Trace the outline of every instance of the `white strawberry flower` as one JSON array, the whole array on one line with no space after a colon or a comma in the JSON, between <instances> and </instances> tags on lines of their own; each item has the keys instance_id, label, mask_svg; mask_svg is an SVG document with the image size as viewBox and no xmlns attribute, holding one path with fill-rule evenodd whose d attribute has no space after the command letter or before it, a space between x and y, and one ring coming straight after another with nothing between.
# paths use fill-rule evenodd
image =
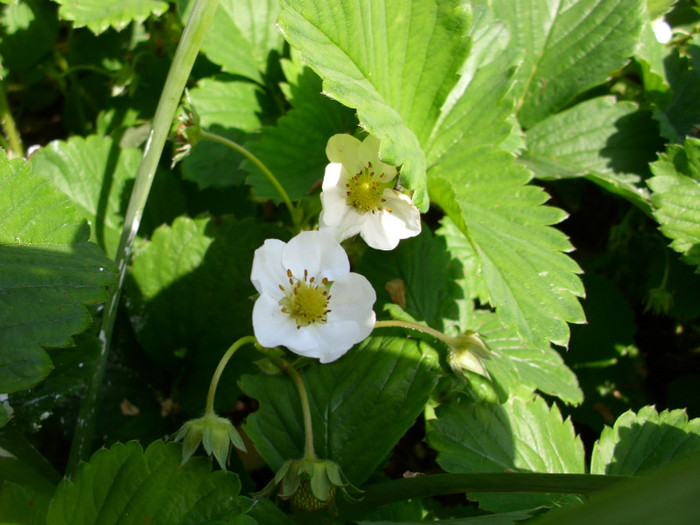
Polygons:
<instances>
[{"instance_id":1,"label":"white strawberry flower","mask_svg":"<svg viewBox=\"0 0 700 525\"><path fill-rule=\"evenodd\" d=\"M394 182L397 172L395 167L384 163L378 158L380 140L370 135L361 141L351 135L337 134L329 139L326 150L327 156L331 162L326 168L321 193L323 208L320 216L319 229L331 233L339 242L359 233L369 246L382 250L390 250L396 247L400 240L418 235L421 230L420 213L409 196L394 189Z\"/></svg>"},{"instance_id":2,"label":"white strawberry flower","mask_svg":"<svg viewBox=\"0 0 700 525\"><path fill-rule=\"evenodd\" d=\"M372 308L376 299L375 291L364 276L351 272L347 255L338 242L329 234L317 230L299 233L287 243L276 239L269 239L255 252L250 279L260 295L253 308L253 329L258 342L265 347L284 346L296 354L320 359L321 363L333 362L346 353L352 346L366 338L373 330L376 318Z\"/></svg>"}]
</instances>

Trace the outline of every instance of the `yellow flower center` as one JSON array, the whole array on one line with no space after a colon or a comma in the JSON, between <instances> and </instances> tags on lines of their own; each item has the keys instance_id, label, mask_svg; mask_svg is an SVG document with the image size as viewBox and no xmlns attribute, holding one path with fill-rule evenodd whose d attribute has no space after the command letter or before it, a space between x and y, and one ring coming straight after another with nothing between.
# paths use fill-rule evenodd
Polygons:
<instances>
[{"instance_id":1,"label":"yellow flower center","mask_svg":"<svg viewBox=\"0 0 700 525\"><path fill-rule=\"evenodd\" d=\"M375 174L370 161L367 167L352 177L346 184L346 201L348 205L354 207L358 212L363 213L370 211L373 213L383 210L382 203L386 201L382 197L384 186L379 178L380 174Z\"/></svg>"},{"instance_id":2,"label":"yellow flower center","mask_svg":"<svg viewBox=\"0 0 700 525\"><path fill-rule=\"evenodd\" d=\"M308 278L308 271L304 269L304 276L303 280L293 278L291 270L286 270L290 287L280 286L285 295L279 302L282 312L291 316L295 321L298 329L314 323L326 323L327 315L331 311L328 307L328 303L331 297L328 292L330 287L328 279L324 277L320 284L316 282L314 277Z\"/></svg>"}]
</instances>

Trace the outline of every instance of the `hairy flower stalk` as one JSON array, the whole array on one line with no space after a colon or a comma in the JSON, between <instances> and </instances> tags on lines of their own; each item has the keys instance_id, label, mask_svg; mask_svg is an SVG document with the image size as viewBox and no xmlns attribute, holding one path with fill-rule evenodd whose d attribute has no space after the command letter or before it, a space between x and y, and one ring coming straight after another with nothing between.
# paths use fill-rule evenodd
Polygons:
<instances>
[{"instance_id":1,"label":"hairy flower stalk","mask_svg":"<svg viewBox=\"0 0 700 525\"><path fill-rule=\"evenodd\" d=\"M247 450L240 435L228 419L217 416L214 410L214 402L217 386L224 369L237 350L246 343L257 344L257 340L252 336L246 336L238 340L229 348L220 361L210 383L204 416L186 422L173 437L174 441L183 441L183 464L188 461L201 442L207 454L215 456L222 470L226 470L229 455L232 445L243 451Z\"/></svg>"},{"instance_id":2,"label":"hairy flower stalk","mask_svg":"<svg viewBox=\"0 0 700 525\"><path fill-rule=\"evenodd\" d=\"M469 370L487 378L491 377L481 361L490 359L490 351L479 335L470 330L456 337L450 337L439 331L427 326L411 322L399 320L385 320L376 322L375 329L393 327L405 328L421 332L436 338L446 344L449 349L448 363L454 372L458 373L462 370Z\"/></svg>"}]
</instances>

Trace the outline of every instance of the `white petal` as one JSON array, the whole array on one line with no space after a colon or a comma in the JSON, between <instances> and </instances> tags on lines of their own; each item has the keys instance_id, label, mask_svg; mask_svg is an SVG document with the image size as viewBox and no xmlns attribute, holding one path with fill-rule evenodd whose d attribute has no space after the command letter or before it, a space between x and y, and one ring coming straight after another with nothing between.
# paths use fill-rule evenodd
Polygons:
<instances>
[{"instance_id":1,"label":"white petal","mask_svg":"<svg viewBox=\"0 0 700 525\"><path fill-rule=\"evenodd\" d=\"M673 36L673 32L669 24L662 18L655 20L652 24L652 29L656 38L659 43L665 44L669 42Z\"/></svg>"},{"instance_id":2,"label":"white petal","mask_svg":"<svg viewBox=\"0 0 700 525\"><path fill-rule=\"evenodd\" d=\"M355 344L364 338L359 338L359 327L355 322L344 320L336 322L329 322L324 325L319 325L318 335L319 344L318 353L318 357L321 363L328 363L336 360L346 353Z\"/></svg>"},{"instance_id":3,"label":"white petal","mask_svg":"<svg viewBox=\"0 0 700 525\"><path fill-rule=\"evenodd\" d=\"M344 192L340 192L335 189L322 192L321 197L323 208L319 220L319 230L329 233L339 242L360 233L365 218L352 207L347 205Z\"/></svg>"},{"instance_id":4,"label":"white petal","mask_svg":"<svg viewBox=\"0 0 700 525\"><path fill-rule=\"evenodd\" d=\"M359 147L358 155L364 162L363 169L371 161L374 172L380 174L380 180L385 183L395 178L396 174L396 168L379 160L379 154L380 140L376 137L372 135L368 135Z\"/></svg>"},{"instance_id":5,"label":"white petal","mask_svg":"<svg viewBox=\"0 0 700 525\"><path fill-rule=\"evenodd\" d=\"M372 286L364 276L354 273L349 273L333 283L329 305L331 311L328 315L329 324L338 319L353 321L358 327L357 339L352 344L362 341L372 332L376 319L375 313L372 308L376 300L376 294Z\"/></svg>"},{"instance_id":6,"label":"white petal","mask_svg":"<svg viewBox=\"0 0 700 525\"><path fill-rule=\"evenodd\" d=\"M361 143L357 138L347 134L336 134L329 139L326 149L326 154L329 160L333 163L341 163L351 176L362 170L367 164L368 159L364 159L359 156L359 150Z\"/></svg>"},{"instance_id":7,"label":"white petal","mask_svg":"<svg viewBox=\"0 0 700 525\"><path fill-rule=\"evenodd\" d=\"M340 163L329 163L326 167L322 187L323 192L328 191L332 188L342 188L343 193L345 190L344 186L347 182L347 172L343 172L343 165Z\"/></svg>"},{"instance_id":8,"label":"white petal","mask_svg":"<svg viewBox=\"0 0 700 525\"><path fill-rule=\"evenodd\" d=\"M371 220L366 221L361 231L361 235L368 245L378 250L392 250L397 246L400 240L417 235L421 232L420 213L408 196L391 189L385 189L383 195L385 200L383 204L385 209L380 213L373 216Z\"/></svg>"},{"instance_id":9,"label":"white petal","mask_svg":"<svg viewBox=\"0 0 700 525\"><path fill-rule=\"evenodd\" d=\"M282 263L284 267L290 269L295 277L301 279L304 275L304 271L308 270L309 275L321 279L325 277L333 282L337 277L349 273L349 260L344 250L336 240L328 232L314 231L307 231L299 234L288 242L282 254Z\"/></svg>"},{"instance_id":10,"label":"white petal","mask_svg":"<svg viewBox=\"0 0 700 525\"><path fill-rule=\"evenodd\" d=\"M292 317L282 312L278 301L267 295L261 295L255 303L252 317L254 333L259 342L262 346L270 348L282 345L287 346L288 342L294 339L298 336L298 331L296 323Z\"/></svg>"},{"instance_id":11,"label":"white petal","mask_svg":"<svg viewBox=\"0 0 700 525\"><path fill-rule=\"evenodd\" d=\"M285 245L283 241L276 239L267 239L262 246L255 251L253 261L251 273L251 280L259 294L267 294L273 297L281 298L283 294L279 287L280 284L285 285L287 282L286 270L282 264L282 255Z\"/></svg>"}]
</instances>

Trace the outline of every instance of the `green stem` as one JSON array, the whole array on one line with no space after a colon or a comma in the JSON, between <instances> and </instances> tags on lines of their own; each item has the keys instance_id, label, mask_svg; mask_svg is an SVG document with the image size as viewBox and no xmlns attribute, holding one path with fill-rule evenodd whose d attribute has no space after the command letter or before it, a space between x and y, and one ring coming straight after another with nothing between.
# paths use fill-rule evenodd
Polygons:
<instances>
[{"instance_id":1,"label":"green stem","mask_svg":"<svg viewBox=\"0 0 700 525\"><path fill-rule=\"evenodd\" d=\"M398 320L386 320L382 321L377 321L374 328L383 328L394 327L405 328L421 332L432 336L450 346L454 343L454 339L446 335L441 332L427 326L410 322Z\"/></svg>"},{"instance_id":2,"label":"green stem","mask_svg":"<svg viewBox=\"0 0 700 525\"><path fill-rule=\"evenodd\" d=\"M122 233L116 257L116 262L119 274L117 284L109 290L100 332L101 350L95 370L88 384L77 422L67 466L67 475L72 477L81 460L87 459L91 449L95 421L117 310L127 265L159 160L185 86L207 30L217 9L219 0L197 0L183 33L172 62L156 111L125 217Z\"/></svg>"},{"instance_id":3,"label":"green stem","mask_svg":"<svg viewBox=\"0 0 700 525\"><path fill-rule=\"evenodd\" d=\"M238 152L244 156L257 166L279 193L288 209L296 232L300 232L300 227L298 214L294 206L285 190L273 173L252 153L244 147L229 139L213 133L201 129L201 138L225 145Z\"/></svg>"},{"instance_id":4,"label":"green stem","mask_svg":"<svg viewBox=\"0 0 700 525\"><path fill-rule=\"evenodd\" d=\"M0 79L0 122L1 122L11 150L17 157L24 157L24 151L20 137L10 110L5 90L4 82Z\"/></svg>"},{"instance_id":5,"label":"green stem","mask_svg":"<svg viewBox=\"0 0 700 525\"><path fill-rule=\"evenodd\" d=\"M303 380L298 372L292 365L287 364L284 368L285 372L291 377L297 389L300 399L302 408L305 432L305 451L303 460L316 460L316 456L313 441L313 429L310 409L307 392L304 385Z\"/></svg>"},{"instance_id":6,"label":"green stem","mask_svg":"<svg viewBox=\"0 0 700 525\"><path fill-rule=\"evenodd\" d=\"M530 492L549 493L590 494L607 490L611 487L632 478L626 476L579 474L519 473L466 473L464 474L440 474L422 475L411 478L393 480L363 487L363 498L357 502L347 502L347 506L362 506L375 507L412 498L468 492Z\"/></svg>"},{"instance_id":7,"label":"green stem","mask_svg":"<svg viewBox=\"0 0 700 525\"><path fill-rule=\"evenodd\" d=\"M246 343L256 344L258 340L253 336L246 336L241 338L231 345L219 362L211 381L207 397L206 404L205 414L214 413L214 402L216 390L221 376L227 364L237 350Z\"/></svg>"}]
</instances>

